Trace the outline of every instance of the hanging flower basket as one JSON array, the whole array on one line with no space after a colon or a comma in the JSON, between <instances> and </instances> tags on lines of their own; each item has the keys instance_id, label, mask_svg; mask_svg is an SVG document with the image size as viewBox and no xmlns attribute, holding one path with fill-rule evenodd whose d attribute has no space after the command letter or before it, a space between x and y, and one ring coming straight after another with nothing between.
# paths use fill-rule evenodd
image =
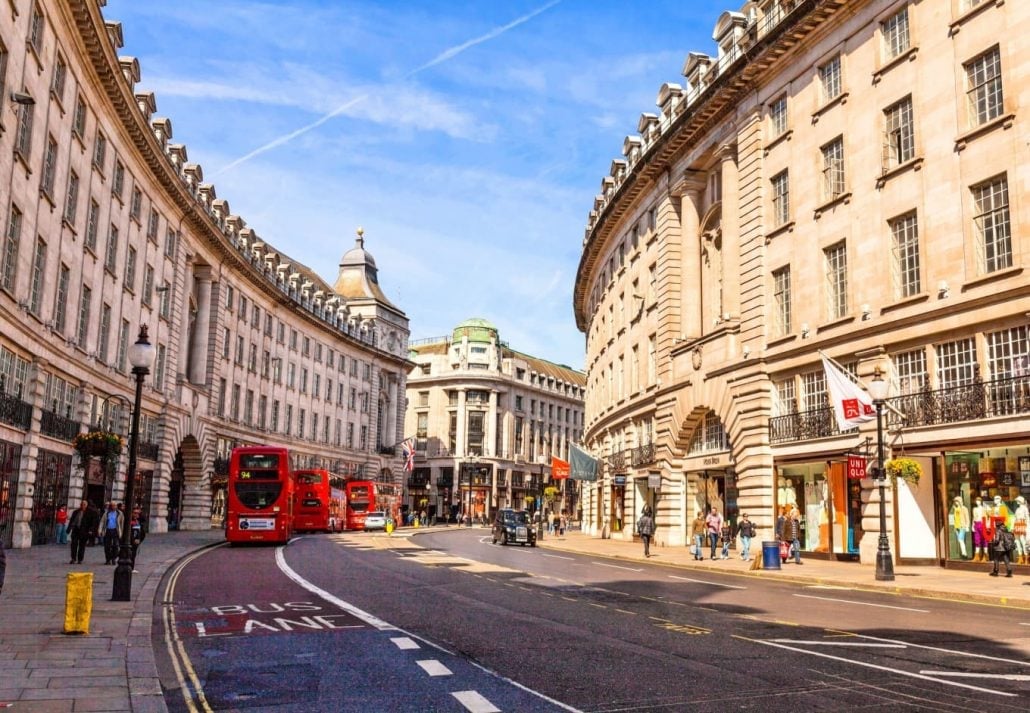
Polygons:
<instances>
[{"instance_id":1,"label":"hanging flower basket","mask_svg":"<svg viewBox=\"0 0 1030 713\"><path fill-rule=\"evenodd\" d=\"M548 486L544 488L544 497L548 502L552 502L557 496L559 492L559 488L552 486Z\"/></svg>"},{"instance_id":2,"label":"hanging flower basket","mask_svg":"<svg viewBox=\"0 0 1030 713\"><path fill-rule=\"evenodd\" d=\"M905 457L899 457L891 460L886 463L884 467L888 478L895 483L900 479L914 485L918 483L922 475L922 465L913 459Z\"/></svg>"},{"instance_id":3,"label":"hanging flower basket","mask_svg":"<svg viewBox=\"0 0 1030 713\"><path fill-rule=\"evenodd\" d=\"M91 431L76 435L74 442L74 447L82 460L95 456L103 461L109 461L117 458L121 453L124 446L124 442L121 436L115 433L107 431Z\"/></svg>"}]
</instances>

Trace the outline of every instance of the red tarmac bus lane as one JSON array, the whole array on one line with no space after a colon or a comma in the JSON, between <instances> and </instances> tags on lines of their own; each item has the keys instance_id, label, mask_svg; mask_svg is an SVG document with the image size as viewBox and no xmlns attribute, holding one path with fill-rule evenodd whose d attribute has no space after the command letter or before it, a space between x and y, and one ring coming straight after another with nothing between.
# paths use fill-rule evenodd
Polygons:
<instances>
[{"instance_id":1,"label":"red tarmac bus lane","mask_svg":"<svg viewBox=\"0 0 1030 713\"><path fill-rule=\"evenodd\" d=\"M278 569L275 558L275 547L221 547L207 551L186 565L179 574L173 588L175 629L182 639L226 636L246 636L291 633L311 633L370 628L365 622L297 585Z\"/></svg>"}]
</instances>

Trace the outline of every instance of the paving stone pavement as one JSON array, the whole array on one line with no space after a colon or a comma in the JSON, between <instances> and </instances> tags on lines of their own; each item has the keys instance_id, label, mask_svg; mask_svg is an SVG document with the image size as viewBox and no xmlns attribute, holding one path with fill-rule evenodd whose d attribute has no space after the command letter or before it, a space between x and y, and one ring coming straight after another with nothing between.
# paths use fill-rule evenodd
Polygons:
<instances>
[{"instance_id":1,"label":"paving stone pavement","mask_svg":"<svg viewBox=\"0 0 1030 713\"><path fill-rule=\"evenodd\" d=\"M8 551L7 579L0 600L0 707L10 703L10 710L37 713L93 711L132 711L136 713L167 713L156 669L151 633L152 618L158 584L166 571L187 554L222 541L222 530L150 534L139 551L130 602L110 602L114 567L102 564L102 546L87 548L84 565L68 565L68 546L48 545ZM650 562L700 571L726 572L743 577L759 577L977 602L1030 610L1030 567L1019 567L1020 574L1010 579L988 577L989 564L980 571L962 571L931 566L897 566L895 582L876 582L872 565L805 558L802 566L787 563L779 570L754 570L733 552L728 560L695 561L687 548L653 545ZM644 561L641 543L570 532L563 536L545 535L540 546L633 561ZM63 634L66 578L67 573L93 571L93 612L88 635ZM397 534L426 534L443 528L412 530L404 528ZM754 554L761 557L761 543L755 543Z\"/></svg>"}]
</instances>

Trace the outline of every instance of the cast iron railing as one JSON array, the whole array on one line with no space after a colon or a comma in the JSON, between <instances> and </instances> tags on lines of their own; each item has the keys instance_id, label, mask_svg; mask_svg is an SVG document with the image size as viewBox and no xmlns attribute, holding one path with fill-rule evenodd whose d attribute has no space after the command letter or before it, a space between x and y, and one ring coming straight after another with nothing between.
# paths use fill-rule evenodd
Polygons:
<instances>
[{"instance_id":1,"label":"cast iron railing","mask_svg":"<svg viewBox=\"0 0 1030 713\"><path fill-rule=\"evenodd\" d=\"M826 407L802 412L798 412L770 418L770 443L777 443L804 440L837 435L842 433L838 426L832 407ZM848 429L847 433L854 432L858 429Z\"/></svg>"},{"instance_id":2,"label":"cast iron railing","mask_svg":"<svg viewBox=\"0 0 1030 713\"><path fill-rule=\"evenodd\" d=\"M655 459L655 451L653 442L633 448L630 452L630 456L631 464L635 467L647 465L654 463Z\"/></svg>"},{"instance_id":3,"label":"cast iron railing","mask_svg":"<svg viewBox=\"0 0 1030 713\"><path fill-rule=\"evenodd\" d=\"M32 415L32 406L17 396L0 392L0 421L7 424L23 430L27 430L31 427Z\"/></svg>"},{"instance_id":4,"label":"cast iron railing","mask_svg":"<svg viewBox=\"0 0 1030 713\"><path fill-rule=\"evenodd\" d=\"M156 443L142 441L137 444L137 454L139 458L141 458L154 461L158 459L159 449L159 445Z\"/></svg>"},{"instance_id":5,"label":"cast iron railing","mask_svg":"<svg viewBox=\"0 0 1030 713\"><path fill-rule=\"evenodd\" d=\"M54 438L70 442L74 440L75 436L79 433L80 427L79 422L43 408L41 416L40 431L45 435Z\"/></svg>"}]
</instances>

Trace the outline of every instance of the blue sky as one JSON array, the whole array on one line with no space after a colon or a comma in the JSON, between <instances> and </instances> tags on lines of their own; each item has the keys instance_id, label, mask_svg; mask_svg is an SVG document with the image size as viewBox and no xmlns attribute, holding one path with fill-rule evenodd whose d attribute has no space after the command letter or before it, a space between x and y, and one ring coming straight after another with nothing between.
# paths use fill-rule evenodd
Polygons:
<instances>
[{"instance_id":1,"label":"blue sky","mask_svg":"<svg viewBox=\"0 0 1030 713\"><path fill-rule=\"evenodd\" d=\"M260 236L333 282L342 253L353 245L355 228L362 226L387 296L409 316L413 339L445 335L459 322L472 316L490 319L513 349L583 369L585 342L573 319L571 296L588 212L603 177L642 112L651 111L662 82L684 83L680 71L688 51L716 52L710 32L724 7L688 0L641 3L604 0L367 2L299 0L278 3L243 0L177 0L173 3L108 0L105 18L123 22L124 54L139 58L142 69L141 89L155 91L159 115L172 119L173 141L186 144L191 161L202 164L205 177Z\"/></svg>"}]
</instances>

